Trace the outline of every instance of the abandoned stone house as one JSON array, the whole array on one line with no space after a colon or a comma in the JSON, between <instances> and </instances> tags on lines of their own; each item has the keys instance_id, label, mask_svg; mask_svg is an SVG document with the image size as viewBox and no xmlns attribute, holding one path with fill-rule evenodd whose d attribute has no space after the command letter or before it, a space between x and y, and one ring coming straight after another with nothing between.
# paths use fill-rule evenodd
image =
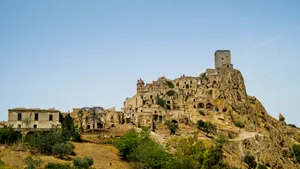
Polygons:
<instances>
[{"instance_id":1,"label":"abandoned stone house","mask_svg":"<svg viewBox=\"0 0 300 169\"><path fill-rule=\"evenodd\" d=\"M105 109L101 107L94 107L95 115L93 115L90 108L73 108L72 112L70 114L71 116L74 120L75 125L80 126L82 125L83 129L97 129L110 128L122 123L122 112L118 111L117 111L113 108Z\"/></svg>"},{"instance_id":2,"label":"abandoned stone house","mask_svg":"<svg viewBox=\"0 0 300 169\"><path fill-rule=\"evenodd\" d=\"M29 109L23 108L15 108L13 109L9 109L8 112L8 125L10 125L14 128L20 128L18 129L25 128L32 128L47 129L51 128L58 127L60 126L59 117L59 110L51 109L43 109L33 108Z\"/></svg>"},{"instance_id":3,"label":"abandoned stone house","mask_svg":"<svg viewBox=\"0 0 300 169\"><path fill-rule=\"evenodd\" d=\"M221 97L216 89L218 87L220 79L219 73L228 69L233 69L233 66L231 62L231 54L229 50L217 50L214 55L215 59L215 69L207 69L206 72L201 74L197 77L186 76L184 75L174 80L170 80L165 77L161 77L156 81L147 84L141 79L137 80L136 89L136 95L125 99L123 109L125 123L131 123L138 126L148 126L152 127L157 123L162 123L166 120L171 120L176 122L189 123L191 116L190 112L201 111L208 113L211 111L219 111L219 109L226 112L226 107L214 107L213 103L214 99Z\"/></svg>"}]
</instances>

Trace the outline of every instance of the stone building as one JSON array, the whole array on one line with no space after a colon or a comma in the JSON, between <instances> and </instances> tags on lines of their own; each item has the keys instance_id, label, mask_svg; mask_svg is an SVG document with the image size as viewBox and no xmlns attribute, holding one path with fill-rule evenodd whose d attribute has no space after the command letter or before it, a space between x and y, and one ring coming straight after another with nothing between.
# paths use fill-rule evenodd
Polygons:
<instances>
[{"instance_id":1,"label":"stone building","mask_svg":"<svg viewBox=\"0 0 300 169\"><path fill-rule=\"evenodd\" d=\"M99 129L110 128L122 123L124 120L122 112L118 111L117 112L113 106L113 108L105 109L101 107L86 107L82 108L73 108L72 112L70 114L71 116L74 120L75 125L79 126L78 127L82 124L83 129ZM95 114L92 113L92 111L95 111Z\"/></svg>"},{"instance_id":2,"label":"stone building","mask_svg":"<svg viewBox=\"0 0 300 169\"><path fill-rule=\"evenodd\" d=\"M62 125L59 121L59 115L60 111L53 108L52 109L48 109L28 108L30 109L22 108L16 108L12 109L8 109L8 125L12 126L14 128L21 128L19 129L29 128L48 129L58 127Z\"/></svg>"},{"instance_id":3,"label":"stone building","mask_svg":"<svg viewBox=\"0 0 300 169\"><path fill-rule=\"evenodd\" d=\"M124 112L124 119L125 123L131 123L137 126L147 126L151 127L158 123L162 123L166 120L176 121L175 122L188 124L191 119L191 112L202 112L205 114L221 109L225 111L226 109L222 107L214 107L214 100L223 97L217 89L221 80L220 74L229 69L233 69L233 66L231 62L231 54L229 50L217 50L214 55L215 59L215 69L207 69L205 73L203 73L197 77L187 76L184 75L179 78L172 80L168 79L165 77L161 77L151 83L146 83L141 79L137 79L136 90L136 95L125 99L122 111Z\"/></svg>"}]
</instances>

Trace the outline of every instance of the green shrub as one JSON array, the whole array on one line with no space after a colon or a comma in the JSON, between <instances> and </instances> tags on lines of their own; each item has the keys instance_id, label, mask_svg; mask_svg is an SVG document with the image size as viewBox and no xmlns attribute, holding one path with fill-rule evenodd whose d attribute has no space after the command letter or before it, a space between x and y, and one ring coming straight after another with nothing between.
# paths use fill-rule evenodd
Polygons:
<instances>
[{"instance_id":1,"label":"green shrub","mask_svg":"<svg viewBox=\"0 0 300 169\"><path fill-rule=\"evenodd\" d=\"M232 132L228 132L228 137L231 139L233 139L233 133Z\"/></svg>"},{"instance_id":2,"label":"green shrub","mask_svg":"<svg viewBox=\"0 0 300 169\"><path fill-rule=\"evenodd\" d=\"M45 132L39 133L29 134L25 137L25 141L30 147L35 148L41 153L44 154L52 154L52 148L55 144L64 142L62 137L59 133L52 131L54 132Z\"/></svg>"},{"instance_id":3,"label":"green shrub","mask_svg":"<svg viewBox=\"0 0 300 169\"><path fill-rule=\"evenodd\" d=\"M93 164L93 159L91 157L87 157L81 158L82 157L78 157L73 160L73 164L75 169L89 169Z\"/></svg>"},{"instance_id":4,"label":"green shrub","mask_svg":"<svg viewBox=\"0 0 300 169\"><path fill-rule=\"evenodd\" d=\"M141 144L139 144L129 156L129 159L136 162L143 163L145 168L153 168L153 169L157 168L161 168L164 166L165 166L167 160L169 159L170 155L164 150L162 146L157 143L153 141L148 138L146 138L142 140Z\"/></svg>"},{"instance_id":5,"label":"green shrub","mask_svg":"<svg viewBox=\"0 0 300 169\"><path fill-rule=\"evenodd\" d=\"M165 100L164 99L159 97L158 95L156 98L156 104L160 105L161 107L165 107Z\"/></svg>"},{"instance_id":6,"label":"green shrub","mask_svg":"<svg viewBox=\"0 0 300 169\"><path fill-rule=\"evenodd\" d=\"M257 169L269 169L264 165L259 163L259 164Z\"/></svg>"},{"instance_id":7,"label":"green shrub","mask_svg":"<svg viewBox=\"0 0 300 169\"><path fill-rule=\"evenodd\" d=\"M208 136L210 133L214 133L217 129L217 128L213 123L209 122L205 122L201 120L198 120L197 125L198 125L198 129L200 129L206 132L206 136Z\"/></svg>"},{"instance_id":8,"label":"green shrub","mask_svg":"<svg viewBox=\"0 0 300 169\"><path fill-rule=\"evenodd\" d=\"M292 147L294 153L296 157L297 162L300 163L300 145L298 145L294 144Z\"/></svg>"},{"instance_id":9,"label":"green shrub","mask_svg":"<svg viewBox=\"0 0 300 169\"><path fill-rule=\"evenodd\" d=\"M199 110L199 113L203 116L205 116L204 110L203 112L200 108Z\"/></svg>"},{"instance_id":10,"label":"green shrub","mask_svg":"<svg viewBox=\"0 0 300 169\"><path fill-rule=\"evenodd\" d=\"M165 121L166 126L167 126L170 131L171 136L172 134L176 134L176 133L178 129L179 128L177 123L169 121L168 119L167 121Z\"/></svg>"},{"instance_id":11,"label":"green shrub","mask_svg":"<svg viewBox=\"0 0 300 169\"><path fill-rule=\"evenodd\" d=\"M25 163L26 164L35 168L41 165L43 162L40 158L36 157L33 158L32 156L29 156L24 159Z\"/></svg>"},{"instance_id":12,"label":"green shrub","mask_svg":"<svg viewBox=\"0 0 300 169\"><path fill-rule=\"evenodd\" d=\"M224 135L220 135L217 140L217 143L222 145L227 143L228 142L228 138Z\"/></svg>"},{"instance_id":13,"label":"green shrub","mask_svg":"<svg viewBox=\"0 0 300 169\"><path fill-rule=\"evenodd\" d=\"M60 158L62 158L67 155L69 155L73 152L75 148L73 144L69 143L59 143L55 144L52 148L52 154L57 155L59 155Z\"/></svg>"},{"instance_id":14,"label":"green shrub","mask_svg":"<svg viewBox=\"0 0 300 169\"><path fill-rule=\"evenodd\" d=\"M80 141L80 129L76 130L76 127L74 125L74 121L72 117L71 118L70 114L67 114L63 121L62 126L62 136L65 141Z\"/></svg>"},{"instance_id":15,"label":"green shrub","mask_svg":"<svg viewBox=\"0 0 300 169\"><path fill-rule=\"evenodd\" d=\"M51 163L49 163L43 168L46 169L72 169L72 167L70 165L66 164L62 164L50 162Z\"/></svg>"},{"instance_id":16,"label":"green shrub","mask_svg":"<svg viewBox=\"0 0 300 169\"><path fill-rule=\"evenodd\" d=\"M21 139L22 138L21 134L13 130L12 127L7 127L9 128L0 128L0 143L3 144L9 144L14 143Z\"/></svg>"},{"instance_id":17,"label":"green shrub","mask_svg":"<svg viewBox=\"0 0 300 169\"><path fill-rule=\"evenodd\" d=\"M288 124L288 126L295 128L297 128L297 126L293 124Z\"/></svg>"},{"instance_id":18,"label":"green shrub","mask_svg":"<svg viewBox=\"0 0 300 169\"><path fill-rule=\"evenodd\" d=\"M238 121L234 121L234 125L237 127L242 128L246 127L245 126L244 122L237 120Z\"/></svg>"},{"instance_id":19,"label":"green shrub","mask_svg":"<svg viewBox=\"0 0 300 169\"><path fill-rule=\"evenodd\" d=\"M174 84L172 83L173 82L167 81L169 88L174 88Z\"/></svg>"},{"instance_id":20,"label":"green shrub","mask_svg":"<svg viewBox=\"0 0 300 169\"><path fill-rule=\"evenodd\" d=\"M128 159L129 155L133 152L134 148L135 148L140 144L141 140L141 139L137 133L135 131L131 130L131 131L126 132L119 140L116 145L117 149L120 151L120 155L125 159Z\"/></svg>"},{"instance_id":21,"label":"green shrub","mask_svg":"<svg viewBox=\"0 0 300 169\"><path fill-rule=\"evenodd\" d=\"M169 90L169 92L168 90L166 94L169 96L173 96L176 92L173 90Z\"/></svg>"},{"instance_id":22,"label":"green shrub","mask_svg":"<svg viewBox=\"0 0 300 169\"><path fill-rule=\"evenodd\" d=\"M246 155L246 157L245 155L243 160L248 166L248 168L256 168L257 164L256 160L255 162L255 157L251 155Z\"/></svg>"}]
</instances>

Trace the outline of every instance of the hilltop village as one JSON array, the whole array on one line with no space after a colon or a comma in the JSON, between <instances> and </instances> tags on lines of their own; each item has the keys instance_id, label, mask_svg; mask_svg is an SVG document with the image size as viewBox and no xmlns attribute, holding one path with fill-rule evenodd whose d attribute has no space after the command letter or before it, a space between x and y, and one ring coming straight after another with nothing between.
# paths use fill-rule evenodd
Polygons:
<instances>
[{"instance_id":1,"label":"hilltop village","mask_svg":"<svg viewBox=\"0 0 300 169\"><path fill-rule=\"evenodd\" d=\"M235 71L231 62L231 54L229 50L217 50L215 53L215 69L208 69L203 73L197 77L186 76L184 75L174 80L167 79L166 77L161 77L156 81L147 84L141 79L137 80L136 89L136 93L133 97L127 98L124 102L124 106L121 111L117 111L113 108L105 109L101 107L85 108L73 108L72 112L65 113L55 109L21 108L8 109L8 124L15 128L35 128L46 129L60 126L59 118L59 114L64 116L69 113L74 118L77 125L81 125L85 129L94 129L109 128L126 123L130 123L138 127L143 126L152 127L157 123L162 123L166 120L171 120L177 123L183 123L187 124L192 121L193 116L193 112L198 112L200 109L205 115L214 112L227 112L226 106L216 106L214 103L216 99L225 99L224 93L217 92L221 82L221 76L228 70ZM246 92L244 91L241 93L236 93L238 100L245 96ZM94 114L93 118L90 114Z\"/></svg>"},{"instance_id":2,"label":"hilltop village","mask_svg":"<svg viewBox=\"0 0 300 169\"><path fill-rule=\"evenodd\" d=\"M241 158L248 154L255 156L256 160L269 168L273 168L284 169L284 168L295 169L299 168L300 164L297 164L293 150L293 145L300 145L300 130L296 127L292 127L286 124L282 115L280 115L278 120L269 115L262 104L256 97L247 95L246 89L243 77L240 71L234 68L231 59L231 52L228 50L217 50L214 54L215 67L208 69L196 77L187 76L183 75L176 79L172 80L165 77L160 77L151 83L145 83L141 78L137 80L136 86L136 94L125 99L123 108L119 112L113 108L93 107L73 108L72 112L64 112L54 109L38 109L18 108L8 109L8 124L1 124L11 126L16 130L42 130L56 128L61 126L61 119L69 114L74 120L75 125L81 128L84 133L94 130L105 130L111 133L118 128L125 129L127 125L139 130L142 126L151 128L151 134L152 138L161 144L167 145L170 139L174 138L168 129L165 124L171 123L178 125L178 131L176 135L182 137L192 137L196 139L202 140L209 144L215 144L219 136L228 136L229 142L223 147L226 162L232 166L237 166L242 168L246 168L245 164L241 162ZM199 128L199 124L208 123L216 126L216 133L210 136Z\"/></svg>"}]
</instances>

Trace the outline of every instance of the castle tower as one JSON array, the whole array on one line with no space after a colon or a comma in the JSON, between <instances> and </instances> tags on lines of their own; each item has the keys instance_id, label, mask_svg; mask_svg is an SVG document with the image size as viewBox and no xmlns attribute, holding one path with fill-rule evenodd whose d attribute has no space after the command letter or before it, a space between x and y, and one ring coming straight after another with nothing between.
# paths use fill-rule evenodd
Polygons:
<instances>
[{"instance_id":1,"label":"castle tower","mask_svg":"<svg viewBox=\"0 0 300 169\"><path fill-rule=\"evenodd\" d=\"M231 54L230 50L216 50L215 55L214 53L215 59L215 69L222 68L233 68L233 65L231 63Z\"/></svg>"},{"instance_id":2,"label":"castle tower","mask_svg":"<svg viewBox=\"0 0 300 169\"><path fill-rule=\"evenodd\" d=\"M144 90L145 86L145 85L144 81L140 78L141 79L137 80L137 93L138 93L143 90Z\"/></svg>"}]
</instances>

